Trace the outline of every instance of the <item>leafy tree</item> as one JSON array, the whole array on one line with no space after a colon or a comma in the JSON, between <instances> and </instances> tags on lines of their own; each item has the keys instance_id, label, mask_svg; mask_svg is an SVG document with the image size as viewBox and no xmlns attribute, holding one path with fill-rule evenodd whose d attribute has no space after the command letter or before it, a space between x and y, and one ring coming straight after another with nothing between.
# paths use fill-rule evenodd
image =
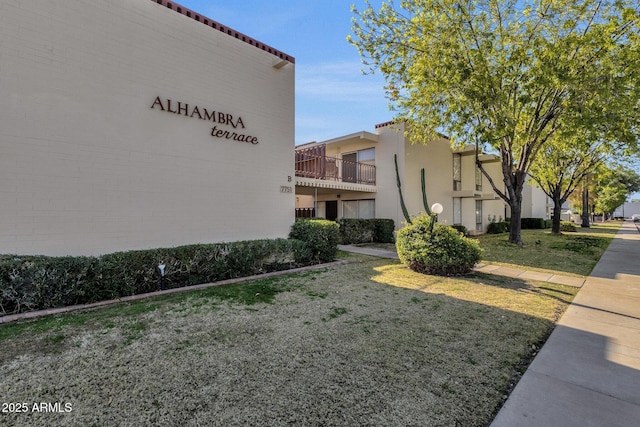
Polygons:
<instances>
[{"instance_id":1,"label":"leafy tree","mask_svg":"<svg viewBox=\"0 0 640 427\"><path fill-rule=\"evenodd\" d=\"M601 213L604 222L606 215L612 212L618 207L624 203L629 195L640 190L640 176L634 171L619 165L615 165L604 170L599 174L595 190L594 212Z\"/></svg>"},{"instance_id":2,"label":"leafy tree","mask_svg":"<svg viewBox=\"0 0 640 427\"><path fill-rule=\"evenodd\" d=\"M612 182L601 189L596 199L596 202L594 207L595 211L602 214L602 221L604 222L607 214L612 212L626 200L628 193L624 185L617 182Z\"/></svg>"},{"instance_id":3,"label":"leafy tree","mask_svg":"<svg viewBox=\"0 0 640 427\"><path fill-rule=\"evenodd\" d=\"M640 49L638 31L640 11L637 2L629 0L407 0L398 4L385 0L377 11L369 3L362 12L354 8L353 35L348 38L358 49L370 72L381 71L387 80L386 90L398 119L412 124L410 135L415 141L428 142L436 132L446 132L455 143L490 147L501 156L503 182L494 182L480 162L476 162L496 192L511 208L510 243L522 244L520 229L522 191L527 175L542 151L552 142L561 140L556 134L568 135L575 130L589 141L610 139L634 146L638 139L638 90Z\"/></svg>"},{"instance_id":4,"label":"leafy tree","mask_svg":"<svg viewBox=\"0 0 640 427\"><path fill-rule=\"evenodd\" d=\"M611 145L605 143L601 140L590 143L576 134L571 138L555 138L543 147L540 151L538 161L533 164L529 173L539 188L553 201L554 207L552 222L552 234L561 234L561 207L577 189L583 185L588 175L594 171L605 159L607 155L613 151Z\"/></svg>"}]
</instances>

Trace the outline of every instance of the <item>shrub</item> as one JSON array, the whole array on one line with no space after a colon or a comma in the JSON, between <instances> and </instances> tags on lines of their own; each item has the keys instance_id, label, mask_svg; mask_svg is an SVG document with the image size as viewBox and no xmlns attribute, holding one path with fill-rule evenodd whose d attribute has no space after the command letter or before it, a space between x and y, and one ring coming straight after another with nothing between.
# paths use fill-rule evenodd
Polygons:
<instances>
[{"instance_id":1,"label":"shrub","mask_svg":"<svg viewBox=\"0 0 640 427\"><path fill-rule=\"evenodd\" d=\"M450 226L454 229L455 229L461 233L462 233L462 235L466 236L468 231L466 227L463 225L459 224L455 224Z\"/></svg>"},{"instance_id":2,"label":"shrub","mask_svg":"<svg viewBox=\"0 0 640 427\"><path fill-rule=\"evenodd\" d=\"M342 244L353 244L374 242L375 238L375 231L371 222L366 219L343 218L339 220L340 240Z\"/></svg>"},{"instance_id":3,"label":"shrub","mask_svg":"<svg viewBox=\"0 0 640 427\"><path fill-rule=\"evenodd\" d=\"M443 275L458 275L468 273L480 259L481 251L478 241L465 237L459 232L448 226L436 224L431 232L429 232L430 216L422 215L414 219L412 223L399 230L397 234L396 245L400 260L411 269L421 273Z\"/></svg>"},{"instance_id":4,"label":"shrub","mask_svg":"<svg viewBox=\"0 0 640 427\"><path fill-rule=\"evenodd\" d=\"M166 263L165 287L170 288L181 287L291 268L296 266L308 264L313 257L307 243L293 239L273 239L201 245L192 245L177 247L112 253L96 257L0 256L0 314L16 313L33 310L88 303L158 290L160 279L158 264Z\"/></svg>"},{"instance_id":5,"label":"shrub","mask_svg":"<svg viewBox=\"0 0 640 427\"><path fill-rule=\"evenodd\" d=\"M372 219L360 219L344 218L339 221L340 229L340 241L344 244L351 244L375 242L378 243L394 243L394 238L395 222L391 219L382 219L378 218Z\"/></svg>"},{"instance_id":6,"label":"shrub","mask_svg":"<svg viewBox=\"0 0 640 427\"><path fill-rule=\"evenodd\" d=\"M393 243L395 240L394 235L395 227L395 223L393 219L376 218L371 220L374 224L374 228L375 232L374 237L374 241L378 243Z\"/></svg>"},{"instance_id":7,"label":"shrub","mask_svg":"<svg viewBox=\"0 0 640 427\"><path fill-rule=\"evenodd\" d=\"M505 221L501 222L497 222L489 223L487 227L487 234L499 234L508 232L510 229L510 223Z\"/></svg>"},{"instance_id":8,"label":"shrub","mask_svg":"<svg viewBox=\"0 0 640 427\"><path fill-rule=\"evenodd\" d=\"M576 225L569 221L561 221L560 226L560 231L563 232L576 232L577 230Z\"/></svg>"},{"instance_id":9,"label":"shrub","mask_svg":"<svg viewBox=\"0 0 640 427\"><path fill-rule=\"evenodd\" d=\"M544 229L545 227L545 222L543 218L521 218L521 228L524 229Z\"/></svg>"},{"instance_id":10,"label":"shrub","mask_svg":"<svg viewBox=\"0 0 640 427\"><path fill-rule=\"evenodd\" d=\"M332 261L335 257L340 236L338 223L326 220L316 220L298 219L292 226L289 236L290 239L296 239L304 242L309 249L307 262L318 263Z\"/></svg>"}]
</instances>

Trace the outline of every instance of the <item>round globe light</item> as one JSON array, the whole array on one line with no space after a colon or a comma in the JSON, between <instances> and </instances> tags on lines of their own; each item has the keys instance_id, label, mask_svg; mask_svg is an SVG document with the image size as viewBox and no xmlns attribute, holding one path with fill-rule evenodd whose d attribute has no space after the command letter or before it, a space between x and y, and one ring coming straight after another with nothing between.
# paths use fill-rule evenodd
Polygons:
<instances>
[{"instance_id":1,"label":"round globe light","mask_svg":"<svg viewBox=\"0 0 640 427\"><path fill-rule=\"evenodd\" d=\"M443 211L443 206L439 203L435 203L431 206L431 210L434 214L438 215L442 213Z\"/></svg>"}]
</instances>

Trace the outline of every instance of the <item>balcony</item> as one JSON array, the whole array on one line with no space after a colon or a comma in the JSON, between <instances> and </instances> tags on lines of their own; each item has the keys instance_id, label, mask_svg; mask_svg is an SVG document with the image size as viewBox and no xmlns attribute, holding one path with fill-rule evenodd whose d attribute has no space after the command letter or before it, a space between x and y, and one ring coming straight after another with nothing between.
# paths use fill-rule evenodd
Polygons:
<instances>
[{"instance_id":1,"label":"balcony","mask_svg":"<svg viewBox=\"0 0 640 427\"><path fill-rule=\"evenodd\" d=\"M324 145L295 151L295 176L300 177L321 180L338 182L359 184L372 186L376 186L376 168L374 165L347 160L334 157L329 157L324 155Z\"/></svg>"}]
</instances>

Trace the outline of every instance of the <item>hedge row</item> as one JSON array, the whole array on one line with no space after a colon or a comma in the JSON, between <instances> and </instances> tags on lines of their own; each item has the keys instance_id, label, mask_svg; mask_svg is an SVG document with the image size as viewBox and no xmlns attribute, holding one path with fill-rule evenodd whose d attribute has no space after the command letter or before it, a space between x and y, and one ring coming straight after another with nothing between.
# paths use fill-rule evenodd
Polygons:
<instances>
[{"instance_id":1,"label":"hedge row","mask_svg":"<svg viewBox=\"0 0 640 427\"><path fill-rule=\"evenodd\" d=\"M336 222L322 219L312 219L298 218L292 226L289 238L305 242L310 253L308 255L310 261L316 263L332 261L336 254L339 241L339 226Z\"/></svg>"},{"instance_id":2,"label":"hedge row","mask_svg":"<svg viewBox=\"0 0 640 427\"><path fill-rule=\"evenodd\" d=\"M94 257L72 257L22 256L8 255L0 256L0 315L95 302L159 290L161 280L159 264L165 264L165 288L175 288L281 270L333 260L337 250L338 236L338 223L327 221L307 221L293 226L289 239L254 240L229 243L191 245L178 247L120 252Z\"/></svg>"},{"instance_id":3,"label":"hedge row","mask_svg":"<svg viewBox=\"0 0 640 427\"><path fill-rule=\"evenodd\" d=\"M545 220L542 218L522 218L521 221L521 228L524 229L544 229L546 224L545 225Z\"/></svg>"},{"instance_id":4,"label":"hedge row","mask_svg":"<svg viewBox=\"0 0 640 427\"><path fill-rule=\"evenodd\" d=\"M523 229L547 229L552 228L552 219L545 220L541 218L522 218L521 227ZM506 221L494 222L489 224L487 228L487 234L495 234L504 233L510 231L510 222ZM560 231L571 232L576 231L575 225L569 221L561 221L560 227Z\"/></svg>"},{"instance_id":5,"label":"hedge row","mask_svg":"<svg viewBox=\"0 0 640 427\"><path fill-rule=\"evenodd\" d=\"M521 218L521 229L547 229L552 227L552 220L546 220L542 218ZM508 217L505 221L497 222L493 222L488 225L487 230L487 234L494 234L505 233L510 231L510 222Z\"/></svg>"},{"instance_id":6,"label":"hedge row","mask_svg":"<svg viewBox=\"0 0 640 427\"><path fill-rule=\"evenodd\" d=\"M339 225L340 239L342 244L352 244L376 242L377 243L394 243L394 238L395 222L391 219L383 219L379 218L371 219L350 219L344 218L339 220Z\"/></svg>"}]
</instances>

